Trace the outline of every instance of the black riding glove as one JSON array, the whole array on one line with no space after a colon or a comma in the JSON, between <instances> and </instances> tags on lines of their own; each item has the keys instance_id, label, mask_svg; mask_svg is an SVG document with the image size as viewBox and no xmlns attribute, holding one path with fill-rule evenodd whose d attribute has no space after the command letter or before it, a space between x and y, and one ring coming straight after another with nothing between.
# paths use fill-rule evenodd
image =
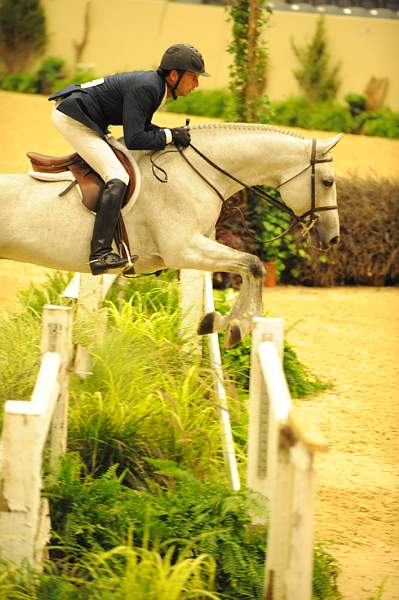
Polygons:
<instances>
[{"instance_id":1,"label":"black riding glove","mask_svg":"<svg viewBox=\"0 0 399 600\"><path fill-rule=\"evenodd\" d=\"M178 147L187 147L190 143L191 139L189 130L185 127L177 127L171 129L173 143Z\"/></svg>"}]
</instances>

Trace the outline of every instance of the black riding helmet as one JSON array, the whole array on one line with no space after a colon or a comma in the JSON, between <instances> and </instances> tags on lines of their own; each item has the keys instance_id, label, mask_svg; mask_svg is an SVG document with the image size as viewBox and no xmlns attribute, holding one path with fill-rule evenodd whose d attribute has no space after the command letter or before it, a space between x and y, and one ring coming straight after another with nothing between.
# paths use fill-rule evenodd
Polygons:
<instances>
[{"instance_id":1,"label":"black riding helmet","mask_svg":"<svg viewBox=\"0 0 399 600\"><path fill-rule=\"evenodd\" d=\"M194 47L188 44L174 44L166 50L161 60L160 68L166 71L175 70L180 71L180 76L174 87L172 89L173 98L176 99L175 91L177 88L185 72L190 71L206 77L210 76L205 70L205 66L203 58L200 52Z\"/></svg>"}]
</instances>

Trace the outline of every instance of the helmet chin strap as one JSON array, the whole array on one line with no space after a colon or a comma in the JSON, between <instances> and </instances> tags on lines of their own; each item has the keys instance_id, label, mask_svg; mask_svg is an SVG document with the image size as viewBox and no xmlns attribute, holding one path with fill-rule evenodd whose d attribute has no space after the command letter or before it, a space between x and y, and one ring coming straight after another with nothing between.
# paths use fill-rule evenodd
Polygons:
<instances>
[{"instance_id":1,"label":"helmet chin strap","mask_svg":"<svg viewBox=\"0 0 399 600\"><path fill-rule=\"evenodd\" d=\"M177 80L177 81L174 86L171 86L167 81L167 84L169 87L171 91L173 99L176 100L177 100L176 90L177 90L179 84L185 73L185 71L181 71Z\"/></svg>"}]
</instances>

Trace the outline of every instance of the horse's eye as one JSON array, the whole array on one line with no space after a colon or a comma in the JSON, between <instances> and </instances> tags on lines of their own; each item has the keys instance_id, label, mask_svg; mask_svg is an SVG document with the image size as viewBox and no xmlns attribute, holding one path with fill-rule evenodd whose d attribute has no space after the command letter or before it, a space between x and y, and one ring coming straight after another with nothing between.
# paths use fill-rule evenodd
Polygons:
<instances>
[{"instance_id":1,"label":"horse's eye","mask_svg":"<svg viewBox=\"0 0 399 600\"><path fill-rule=\"evenodd\" d=\"M333 186L334 182L335 181L331 178L323 178L322 181L323 185L327 187L329 187Z\"/></svg>"}]
</instances>

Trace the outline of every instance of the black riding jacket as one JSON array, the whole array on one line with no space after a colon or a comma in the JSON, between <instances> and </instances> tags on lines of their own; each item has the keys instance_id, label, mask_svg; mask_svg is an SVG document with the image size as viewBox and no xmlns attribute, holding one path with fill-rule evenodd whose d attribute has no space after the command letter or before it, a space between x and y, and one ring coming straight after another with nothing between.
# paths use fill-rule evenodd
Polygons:
<instances>
[{"instance_id":1,"label":"black riding jacket","mask_svg":"<svg viewBox=\"0 0 399 600\"><path fill-rule=\"evenodd\" d=\"M166 144L166 135L163 129L151 123L154 112L159 108L165 94L166 83L159 71L137 71L112 75L83 85L75 84L63 89L49 97L49 100L62 100L57 109L87 126L103 137L106 135L109 125L123 125L124 139L127 148L148 150L153 149L163 149Z\"/></svg>"}]
</instances>

